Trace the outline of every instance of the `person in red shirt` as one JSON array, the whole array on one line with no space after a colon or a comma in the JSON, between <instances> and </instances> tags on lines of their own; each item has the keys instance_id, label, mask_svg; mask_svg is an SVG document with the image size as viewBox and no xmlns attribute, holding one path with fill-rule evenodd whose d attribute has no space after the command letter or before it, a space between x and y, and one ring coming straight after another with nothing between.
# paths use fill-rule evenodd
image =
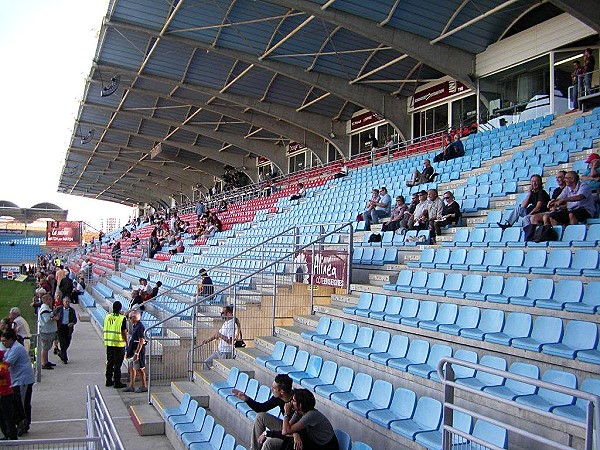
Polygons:
<instances>
[{"instance_id":1,"label":"person in red shirt","mask_svg":"<svg viewBox=\"0 0 600 450\"><path fill-rule=\"evenodd\" d=\"M16 411L18 411L18 405L15 404L14 393L11 384L11 379L8 364L3 361L5 351L0 350L0 429L4 435L5 440L18 440L18 433L15 418Z\"/></svg>"}]
</instances>

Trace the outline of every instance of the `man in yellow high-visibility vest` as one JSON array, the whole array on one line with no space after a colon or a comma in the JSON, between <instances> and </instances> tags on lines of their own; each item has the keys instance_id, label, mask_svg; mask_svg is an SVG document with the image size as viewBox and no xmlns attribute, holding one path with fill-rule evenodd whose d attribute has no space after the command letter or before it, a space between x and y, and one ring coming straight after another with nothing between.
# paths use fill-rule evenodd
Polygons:
<instances>
[{"instance_id":1,"label":"man in yellow high-visibility vest","mask_svg":"<svg viewBox=\"0 0 600 450\"><path fill-rule=\"evenodd\" d=\"M106 387L113 386L116 388L124 388L126 385L121 382L121 366L123 362L125 354L125 348L127 341L127 334L126 317L121 313L122 305L118 300L113 303L113 312L105 317L103 329L104 331L104 343L106 347L107 360L106 369Z\"/></svg>"}]
</instances>

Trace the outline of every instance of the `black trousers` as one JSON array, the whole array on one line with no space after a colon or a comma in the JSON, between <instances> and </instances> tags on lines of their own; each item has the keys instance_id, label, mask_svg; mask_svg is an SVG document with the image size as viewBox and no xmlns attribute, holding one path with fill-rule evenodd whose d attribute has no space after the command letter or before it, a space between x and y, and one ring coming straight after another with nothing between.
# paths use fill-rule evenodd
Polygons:
<instances>
[{"instance_id":1,"label":"black trousers","mask_svg":"<svg viewBox=\"0 0 600 450\"><path fill-rule=\"evenodd\" d=\"M114 382L114 384L121 384L121 367L124 359L125 353L125 347L117 347L107 346L106 349L107 354L106 377L106 382Z\"/></svg>"},{"instance_id":2,"label":"black trousers","mask_svg":"<svg viewBox=\"0 0 600 450\"><path fill-rule=\"evenodd\" d=\"M29 429L29 425L31 422L31 400L32 396L33 384L28 384L30 385L13 386L13 389L16 400L21 402L22 410L25 416L25 420L24 418L19 425L19 428L25 431Z\"/></svg>"},{"instance_id":3,"label":"black trousers","mask_svg":"<svg viewBox=\"0 0 600 450\"><path fill-rule=\"evenodd\" d=\"M73 328L67 326L62 324L58 326L58 337L60 348L60 356L63 361L68 361L67 351L70 345L72 336Z\"/></svg>"},{"instance_id":4,"label":"black trousers","mask_svg":"<svg viewBox=\"0 0 600 450\"><path fill-rule=\"evenodd\" d=\"M6 438L14 440L18 439L17 434L18 433L17 426L17 422L22 419L22 414L20 412L22 408L16 404L16 399L14 394L10 394L8 395L0 396L0 429Z\"/></svg>"}]
</instances>

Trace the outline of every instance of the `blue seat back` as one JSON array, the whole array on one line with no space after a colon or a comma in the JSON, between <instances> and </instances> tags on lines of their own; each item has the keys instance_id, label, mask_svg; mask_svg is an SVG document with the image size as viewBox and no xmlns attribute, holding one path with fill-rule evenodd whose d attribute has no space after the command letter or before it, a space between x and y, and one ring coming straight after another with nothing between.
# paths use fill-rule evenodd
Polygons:
<instances>
[{"instance_id":1,"label":"blue seat back","mask_svg":"<svg viewBox=\"0 0 600 450\"><path fill-rule=\"evenodd\" d=\"M479 418L475 423L473 431L473 436L482 440L490 443L497 447L504 449L508 449L508 434L506 429L490 423Z\"/></svg>"},{"instance_id":2,"label":"blue seat back","mask_svg":"<svg viewBox=\"0 0 600 450\"><path fill-rule=\"evenodd\" d=\"M416 394L412 390L400 387L395 390L389 409L394 412L400 417L405 417L409 418L413 416L416 405L417 399Z\"/></svg>"},{"instance_id":3,"label":"blue seat back","mask_svg":"<svg viewBox=\"0 0 600 450\"><path fill-rule=\"evenodd\" d=\"M541 343L549 343L558 342L562 339L563 333L563 321L558 317L544 316L540 316L534 321L531 337Z\"/></svg>"},{"instance_id":4,"label":"blue seat back","mask_svg":"<svg viewBox=\"0 0 600 450\"><path fill-rule=\"evenodd\" d=\"M432 320L435 318L438 306L438 303L433 301L421 301L417 317L422 320Z\"/></svg>"},{"instance_id":5,"label":"blue seat back","mask_svg":"<svg viewBox=\"0 0 600 450\"><path fill-rule=\"evenodd\" d=\"M502 328L504 324L504 312L500 310L491 309L487 309L482 312L479 325L479 329L485 332L499 332Z\"/></svg>"},{"instance_id":6,"label":"blue seat back","mask_svg":"<svg viewBox=\"0 0 600 450\"><path fill-rule=\"evenodd\" d=\"M400 313L401 317L416 317L419 309L420 303L418 300L410 298L405 298L402 303L402 307Z\"/></svg>"},{"instance_id":7,"label":"blue seat back","mask_svg":"<svg viewBox=\"0 0 600 450\"><path fill-rule=\"evenodd\" d=\"M340 450L351 450L352 446L352 440L350 435L344 431L340 429L335 429L335 432L339 447Z\"/></svg>"},{"instance_id":8,"label":"blue seat back","mask_svg":"<svg viewBox=\"0 0 600 450\"><path fill-rule=\"evenodd\" d=\"M359 329L356 337L355 342L359 347L369 347L372 341L374 332L373 328L368 326L364 326Z\"/></svg>"},{"instance_id":9,"label":"blue seat back","mask_svg":"<svg viewBox=\"0 0 600 450\"><path fill-rule=\"evenodd\" d=\"M424 396L419 398L412 420L422 426L423 428L432 430L437 429L440 424L442 416L442 405L438 400Z\"/></svg>"},{"instance_id":10,"label":"blue seat back","mask_svg":"<svg viewBox=\"0 0 600 450\"><path fill-rule=\"evenodd\" d=\"M458 349L454 354L454 358L468 362L477 363L478 359L477 353L471 350L462 349ZM475 373L475 369L470 368L456 364L453 364L455 379L473 377Z\"/></svg>"},{"instance_id":11,"label":"blue seat back","mask_svg":"<svg viewBox=\"0 0 600 450\"><path fill-rule=\"evenodd\" d=\"M398 334L394 334L392 337L389 348L388 353L394 357L405 357L407 353L409 345L409 340L406 335Z\"/></svg>"},{"instance_id":12,"label":"blue seat back","mask_svg":"<svg viewBox=\"0 0 600 450\"><path fill-rule=\"evenodd\" d=\"M414 339L410 341L409 348L406 357L409 360L415 363L424 363L427 359L429 352L429 342L422 340L418 339Z\"/></svg>"},{"instance_id":13,"label":"blue seat back","mask_svg":"<svg viewBox=\"0 0 600 450\"><path fill-rule=\"evenodd\" d=\"M595 348L598 341L598 328L597 323L573 320L568 322L566 328L562 341L563 344L576 349L591 349Z\"/></svg>"},{"instance_id":14,"label":"blue seat back","mask_svg":"<svg viewBox=\"0 0 600 450\"><path fill-rule=\"evenodd\" d=\"M507 370L507 364L505 359L492 355L485 355L481 358L480 363L481 365L500 370ZM503 383L503 378L481 370L476 372L476 376L480 381L487 385L499 385Z\"/></svg>"},{"instance_id":15,"label":"blue seat back","mask_svg":"<svg viewBox=\"0 0 600 450\"><path fill-rule=\"evenodd\" d=\"M577 379L574 374L554 369L549 369L542 375L542 380L551 383L564 387L576 389L577 387ZM570 404L574 403L574 399L572 396L543 388L538 389L538 395L546 399L551 403L562 404Z\"/></svg>"},{"instance_id":16,"label":"blue seat back","mask_svg":"<svg viewBox=\"0 0 600 450\"><path fill-rule=\"evenodd\" d=\"M532 318L530 314L518 312L509 313L505 323L502 331L506 334L511 337L527 337L530 335L532 326Z\"/></svg>"}]
</instances>

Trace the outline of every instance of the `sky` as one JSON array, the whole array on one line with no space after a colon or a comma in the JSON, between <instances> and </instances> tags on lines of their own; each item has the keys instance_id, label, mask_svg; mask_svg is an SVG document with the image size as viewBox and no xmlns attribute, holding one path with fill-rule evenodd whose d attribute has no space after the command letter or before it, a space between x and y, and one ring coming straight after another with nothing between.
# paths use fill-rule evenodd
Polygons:
<instances>
[{"instance_id":1,"label":"sky","mask_svg":"<svg viewBox=\"0 0 600 450\"><path fill-rule=\"evenodd\" d=\"M69 211L67 220L82 220L97 228L102 218L116 217L124 224L133 213L133 208L114 203L57 193L58 185L79 106L83 96L86 76L90 73L102 20L108 8L108 0L0 0L0 59L2 66L0 73L0 146L0 200L10 201L25 209L41 202L49 202Z\"/></svg>"}]
</instances>

